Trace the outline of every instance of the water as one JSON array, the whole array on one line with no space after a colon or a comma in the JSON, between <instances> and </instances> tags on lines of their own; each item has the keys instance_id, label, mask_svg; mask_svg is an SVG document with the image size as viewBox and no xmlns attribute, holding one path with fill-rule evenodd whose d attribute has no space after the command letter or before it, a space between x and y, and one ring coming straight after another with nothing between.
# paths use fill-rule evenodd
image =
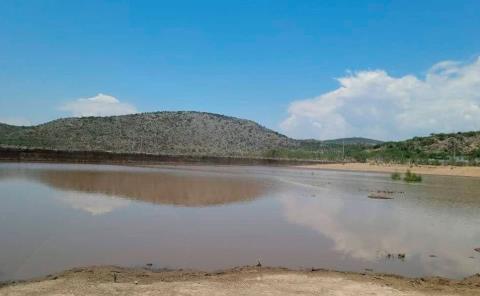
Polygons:
<instances>
[{"instance_id":1,"label":"water","mask_svg":"<svg viewBox=\"0 0 480 296\"><path fill-rule=\"evenodd\" d=\"M411 276L441 276L459 278L480 272L480 254L472 250L480 246L480 180L472 178L425 176L422 184L409 184L390 180L389 175L381 174L259 167L182 166L154 168L88 165L0 164L0 281L31 278L78 266L113 264L127 266L144 266L149 263L158 268L188 268L211 270L254 264L259 260L265 265L295 268L325 268L349 271L369 270ZM378 190L395 191L394 200L367 199L370 192ZM396 258L398 253L405 253L405 260ZM386 258L393 253L395 258Z\"/></svg>"}]
</instances>

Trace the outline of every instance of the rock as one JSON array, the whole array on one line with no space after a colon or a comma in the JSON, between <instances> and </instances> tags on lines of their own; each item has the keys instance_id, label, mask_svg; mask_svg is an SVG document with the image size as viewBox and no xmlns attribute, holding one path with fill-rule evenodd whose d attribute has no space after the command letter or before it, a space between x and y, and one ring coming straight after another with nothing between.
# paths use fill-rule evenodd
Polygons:
<instances>
[{"instance_id":1,"label":"rock","mask_svg":"<svg viewBox=\"0 0 480 296\"><path fill-rule=\"evenodd\" d=\"M368 195L368 198L375 199L383 199L387 200L389 199L393 199L393 197L388 195L384 193L372 193Z\"/></svg>"}]
</instances>

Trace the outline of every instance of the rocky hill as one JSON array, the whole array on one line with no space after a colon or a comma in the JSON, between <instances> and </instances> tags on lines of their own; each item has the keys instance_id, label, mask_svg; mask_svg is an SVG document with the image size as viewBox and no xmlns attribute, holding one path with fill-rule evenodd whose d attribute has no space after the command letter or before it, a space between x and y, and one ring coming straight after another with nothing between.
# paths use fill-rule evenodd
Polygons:
<instances>
[{"instance_id":1,"label":"rocky hill","mask_svg":"<svg viewBox=\"0 0 480 296\"><path fill-rule=\"evenodd\" d=\"M24 127L0 124L0 147L33 148L66 151L97 151L136 154L141 153L159 155L214 156L250 157L339 161L374 161L393 162L444 163L459 162L480 163L480 132L470 132L446 134L435 134L425 137L416 137L408 140L395 142L384 142L359 137L321 141L315 140L298 140L289 138L252 121L210 113L182 111L178 112L158 112L106 117L63 118L35 126Z\"/></svg>"},{"instance_id":2,"label":"rocky hill","mask_svg":"<svg viewBox=\"0 0 480 296\"><path fill-rule=\"evenodd\" d=\"M299 141L292 139L264 127L252 121L210 113L194 112L154 112L119 116L99 117L68 118L55 120L47 123L29 127L22 127L0 124L0 145L7 146L50 149L72 151L105 151L125 153L174 154L230 156L262 156L265 151L281 148L292 149L300 145Z\"/></svg>"}]
</instances>

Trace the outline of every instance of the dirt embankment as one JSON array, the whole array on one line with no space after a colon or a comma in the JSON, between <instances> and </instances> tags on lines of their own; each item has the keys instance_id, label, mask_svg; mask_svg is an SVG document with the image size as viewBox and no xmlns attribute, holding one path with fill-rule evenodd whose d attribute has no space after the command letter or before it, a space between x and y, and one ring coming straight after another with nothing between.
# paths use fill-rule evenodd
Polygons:
<instances>
[{"instance_id":1,"label":"dirt embankment","mask_svg":"<svg viewBox=\"0 0 480 296\"><path fill-rule=\"evenodd\" d=\"M78 268L55 275L51 275L44 279L20 283L12 283L4 285L0 290L0 295L210 295L337 295L345 296L380 295L403 296L438 295L480 295L480 275L476 275L461 281L456 281L438 278L411 279L388 275L346 273L322 270L302 271L294 271L278 268L245 267L212 273L189 271L158 271L147 269L136 269L107 266L101 267Z\"/></svg>"},{"instance_id":2,"label":"dirt embankment","mask_svg":"<svg viewBox=\"0 0 480 296\"><path fill-rule=\"evenodd\" d=\"M412 166L396 164L383 164L361 163L337 163L335 164L312 164L300 165L296 167L312 169L320 169L343 170L351 171L374 172L380 172L391 173L396 172L403 173L409 170L419 174L432 175L457 176L472 177L480 177L480 167L468 166L439 166L417 165Z\"/></svg>"},{"instance_id":3,"label":"dirt embankment","mask_svg":"<svg viewBox=\"0 0 480 296\"><path fill-rule=\"evenodd\" d=\"M288 159L265 158L259 157L240 157L196 155L173 155L130 153L120 153L101 151L72 151L26 148L18 148L0 147L0 161L7 162L37 162L60 163L78 163L101 164L166 164L170 163L181 164L207 164L230 165L296 165L316 163L323 163L320 161L315 161Z\"/></svg>"}]
</instances>

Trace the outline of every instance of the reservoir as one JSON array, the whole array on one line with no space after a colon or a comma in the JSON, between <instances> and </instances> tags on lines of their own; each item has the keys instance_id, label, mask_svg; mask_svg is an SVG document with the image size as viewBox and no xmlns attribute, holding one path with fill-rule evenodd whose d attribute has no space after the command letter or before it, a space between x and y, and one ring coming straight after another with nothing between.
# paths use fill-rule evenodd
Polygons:
<instances>
[{"instance_id":1,"label":"reservoir","mask_svg":"<svg viewBox=\"0 0 480 296\"><path fill-rule=\"evenodd\" d=\"M33 278L79 266L112 265L155 268L190 269L210 271L245 265L281 266L296 269L324 268L345 271L390 273L407 276L439 276L461 278L480 272L480 253L473 250L480 247L480 180L475 178L435 176L423 176L423 183L413 184L392 180L388 174L305 169L282 167L230 166L164 166L148 167L93 165L2 163L0 167L0 281ZM390 199L369 198L369 195L387 192Z\"/></svg>"}]
</instances>

